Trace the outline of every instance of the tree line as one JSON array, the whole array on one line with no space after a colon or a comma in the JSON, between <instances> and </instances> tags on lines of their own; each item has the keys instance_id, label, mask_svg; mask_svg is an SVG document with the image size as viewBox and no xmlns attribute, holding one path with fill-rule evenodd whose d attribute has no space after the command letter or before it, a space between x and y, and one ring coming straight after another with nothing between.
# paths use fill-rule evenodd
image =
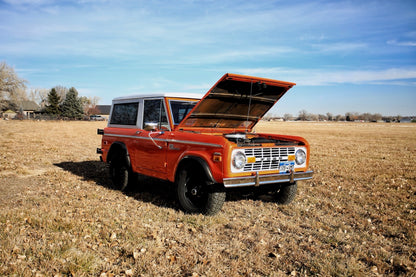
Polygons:
<instances>
[{"instance_id":1,"label":"tree line","mask_svg":"<svg viewBox=\"0 0 416 277\"><path fill-rule=\"evenodd\" d=\"M84 115L89 115L93 114L98 113L95 107L98 101L97 97L92 98L88 98L84 96L78 97L78 91L73 87L68 89L64 87L58 86L60 87L55 87L50 90L44 102L44 107L42 110L42 112L51 116L59 118L82 119Z\"/></svg>"},{"instance_id":2,"label":"tree line","mask_svg":"<svg viewBox=\"0 0 416 277\"><path fill-rule=\"evenodd\" d=\"M339 114L335 115L329 112L325 114L317 114L309 113L305 110L301 110L297 118L298 120L309 121L360 121L375 122L380 121L384 118L383 117L380 113L373 113L375 114L368 113L348 112L343 115Z\"/></svg>"},{"instance_id":3,"label":"tree line","mask_svg":"<svg viewBox=\"0 0 416 277\"><path fill-rule=\"evenodd\" d=\"M16 112L21 112L21 106L24 101L34 101L39 107L39 113L55 118L81 119L86 115L98 113L96 106L99 102L99 98L95 96L93 97L79 96L77 90L73 87L69 88L69 89L63 86L56 86L51 89L31 89L28 93L27 88L28 81L18 76L12 67L11 67L5 62L0 62L0 113L10 110Z\"/></svg>"},{"instance_id":4,"label":"tree line","mask_svg":"<svg viewBox=\"0 0 416 277\"><path fill-rule=\"evenodd\" d=\"M286 121L352 121L375 122L383 121L392 122L399 122L403 117L399 115L395 116L384 116L379 113L368 113L348 112L343 115L339 114L335 115L329 112L325 114L318 114L310 113L305 110L300 110L297 116L287 113L280 117L272 115L268 115L263 118L266 120L274 120L278 119Z\"/></svg>"}]
</instances>

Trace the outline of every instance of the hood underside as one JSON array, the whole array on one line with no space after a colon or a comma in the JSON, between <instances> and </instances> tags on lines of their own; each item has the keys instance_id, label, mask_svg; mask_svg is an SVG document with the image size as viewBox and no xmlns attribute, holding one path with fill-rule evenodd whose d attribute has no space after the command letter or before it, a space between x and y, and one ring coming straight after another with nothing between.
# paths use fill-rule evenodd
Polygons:
<instances>
[{"instance_id":1,"label":"hood underside","mask_svg":"<svg viewBox=\"0 0 416 277\"><path fill-rule=\"evenodd\" d=\"M227 73L217 82L197 104L194 108L184 119L179 125L180 129L209 128L232 129L236 131L251 131L255 125L289 89L295 85L294 83L256 77L232 74Z\"/></svg>"}]
</instances>

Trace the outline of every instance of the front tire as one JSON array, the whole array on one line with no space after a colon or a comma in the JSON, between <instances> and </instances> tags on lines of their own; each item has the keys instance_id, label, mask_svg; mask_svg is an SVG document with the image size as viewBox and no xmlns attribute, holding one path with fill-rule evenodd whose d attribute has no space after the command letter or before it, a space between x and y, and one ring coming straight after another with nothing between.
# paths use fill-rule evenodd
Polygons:
<instances>
[{"instance_id":1,"label":"front tire","mask_svg":"<svg viewBox=\"0 0 416 277\"><path fill-rule=\"evenodd\" d=\"M200 169L193 167L188 167L180 170L176 181L177 195L178 201L184 211L188 213L201 213L207 215L214 215L220 211L225 201L226 195L224 189L215 185L209 185L204 172Z\"/></svg>"},{"instance_id":2,"label":"front tire","mask_svg":"<svg viewBox=\"0 0 416 277\"><path fill-rule=\"evenodd\" d=\"M297 191L297 184L295 181L294 183L290 183L282 185L277 191L276 191L274 196L277 203L280 204L286 205L291 203L294 199L296 195Z\"/></svg>"}]
</instances>

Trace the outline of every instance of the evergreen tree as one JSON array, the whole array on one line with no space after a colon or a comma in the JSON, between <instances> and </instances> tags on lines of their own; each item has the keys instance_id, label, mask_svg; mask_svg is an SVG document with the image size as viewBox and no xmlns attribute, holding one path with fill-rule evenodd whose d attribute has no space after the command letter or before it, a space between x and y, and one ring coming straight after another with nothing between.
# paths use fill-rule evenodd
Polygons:
<instances>
[{"instance_id":1,"label":"evergreen tree","mask_svg":"<svg viewBox=\"0 0 416 277\"><path fill-rule=\"evenodd\" d=\"M52 88L47 97L48 104L45 108L45 112L52 115L60 115L61 111L59 106L60 100L60 98L55 89L56 88Z\"/></svg>"},{"instance_id":2,"label":"evergreen tree","mask_svg":"<svg viewBox=\"0 0 416 277\"><path fill-rule=\"evenodd\" d=\"M71 87L66 95L66 97L61 107L62 111L62 116L67 117L73 119L81 119L83 115L83 111L80 99L78 97L78 93L76 89L72 87Z\"/></svg>"}]
</instances>

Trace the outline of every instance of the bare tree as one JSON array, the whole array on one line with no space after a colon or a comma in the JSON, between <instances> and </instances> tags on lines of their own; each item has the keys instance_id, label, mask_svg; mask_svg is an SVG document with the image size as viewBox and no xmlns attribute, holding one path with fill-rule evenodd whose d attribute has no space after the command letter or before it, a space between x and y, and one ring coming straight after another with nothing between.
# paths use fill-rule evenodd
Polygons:
<instances>
[{"instance_id":1,"label":"bare tree","mask_svg":"<svg viewBox=\"0 0 416 277\"><path fill-rule=\"evenodd\" d=\"M89 97L90 103L91 101L91 105L94 109L95 108L96 104L97 106L100 100L100 97L96 96L92 96L94 97Z\"/></svg>"},{"instance_id":2,"label":"bare tree","mask_svg":"<svg viewBox=\"0 0 416 277\"><path fill-rule=\"evenodd\" d=\"M91 97L81 96L80 99L83 109L85 115L90 115L99 113L99 111L96 107L100 100L100 98L96 96Z\"/></svg>"},{"instance_id":3,"label":"bare tree","mask_svg":"<svg viewBox=\"0 0 416 277\"><path fill-rule=\"evenodd\" d=\"M382 120L382 115L378 113L376 113L371 116L371 121L376 122Z\"/></svg>"},{"instance_id":4,"label":"bare tree","mask_svg":"<svg viewBox=\"0 0 416 277\"><path fill-rule=\"evenodd\" d=\"M23 79L18 77L13 68L8 65L4 61L0 63L0 109L4 108L6 101L20 101L25 99L20 99L20 97L26 97L26 91L25 93L26 85L27 81Z\"/></svg>"},{"instance_id":5,"label":"bare tree","mask_svg":"<svg viewBox=\"0 0 416 277\"><path fill-rule=\"evenodd\" d=\"M328 112L326 114L328 121L333 121L334 119L334 117L332 113Z\"/></svg>"},{"instance_id":6,"label":"bare tree","mask_svg":"<svg viewBox=\"0 0 416 277\"><path fill-rule=\"evenodd\" d=\"M359 113L355 112L349 112L345 113L346 122L347 121L354 121L359 119Z\"/></svg>"},{"instance_id":7,"label":"bare tree","mask_svg":"<svg viewBox=\"0 0 416 277\"><path fill-rule=\"evenodd\" d=\"M69 89L63 86L59 85L55 86L54 88L56 92L60 98L61 99L61 103L59 104L62 104L65 100L66 96L69 91Z\"/></svg>"},{"instance_id":8,"label":"bare tree","mask_svg":"<svg viewBox=\"0 0 416 277\"><path fill-rule=\"evenodd\" d=\"M19 106L21 105L22 101L27 100L28 100L27 94L25 89L23 88L17 88L13 93L9 95L9 101L18 105Z\"/></svg>"},{"instance_id":9,"label":"bare tree","mask_svg":"<svg viewBox=\"0 0 416 277\"><path fill-rule=\"evenodd\" d=\"M288 113L286 113L285 115L284 113L283 119L284 117L284 121L288 121L293 119L293 115Z\"/></svg>"},{"instance_id":10,"label":"bare tree","mask_svg":"<svg viewBox=\"0 0 416 277\"><path fill-rule=\"evenodd\" d=\"M320 114L318 116L318 120L320 121L324 121L328 120L328 117L326 115Z\"/></svg>"},{"instance_id":11,"label":"bare tree","mask_svg":"<svg viewBox=\"0 0 416 277\"><path fill-rule=\"evenodd\" d=\"M299 117L298 115L299 120L305 121L308 120L308 112L306 110L302 110L300 111L299 112Z\"/></svg>"},{"instance_id":12,"label":"bare tree","mask_svg":"<svg viewBox=\"0 0 416 277\"><path fill-rule=\"evenodd\" d=\"M48 97L49 91L48 89L40 88L32 88L30 91L29 96L29 100L36 102L41 108L44 108L46 105Z\"/></svg>"},{"instance_id":13,"label":"bare tree","mask_svg":"<svg viewBox=\"0 0 416 277\"><path fill-rule=\"evenodd\" d=\"M335 121L344 121L345 119L345 117L339 114L335 116Z\"/></svg>"},{"instance_id":14,"label":"bare tree","mask_svg":"<svg viewBox=\"0 0 416 277\"><path fill-rule=\"evenodd\" d=\"M85 96L81 96L80 98L79 96L79 100L81 104L83 112L88 115L88 112L91 107L91 102L90 98L89 98Z\"/></svg>"},{"instance_id":15,"label":"bare tree","mask_svg":"<svg viewBox=\"0 0 416 277\"><path fill-rule=\"evenodd\" d=\"M361 120L363 120L367 122L371 121L371 119L372 115L369 113L364 113L360 115L359 118Z\"/></svg>"},{"instance_id":16,"label":"bare tree","mask_svg":"<svg viewBox=\"0 0 416 277\"><path fill-rule=\"evenodd\" d=\"M310 121L318 121L319 119L319 115L314 114L310 113L308 113L307 116L307 120Z\"/></svg>"}]
</instances>

